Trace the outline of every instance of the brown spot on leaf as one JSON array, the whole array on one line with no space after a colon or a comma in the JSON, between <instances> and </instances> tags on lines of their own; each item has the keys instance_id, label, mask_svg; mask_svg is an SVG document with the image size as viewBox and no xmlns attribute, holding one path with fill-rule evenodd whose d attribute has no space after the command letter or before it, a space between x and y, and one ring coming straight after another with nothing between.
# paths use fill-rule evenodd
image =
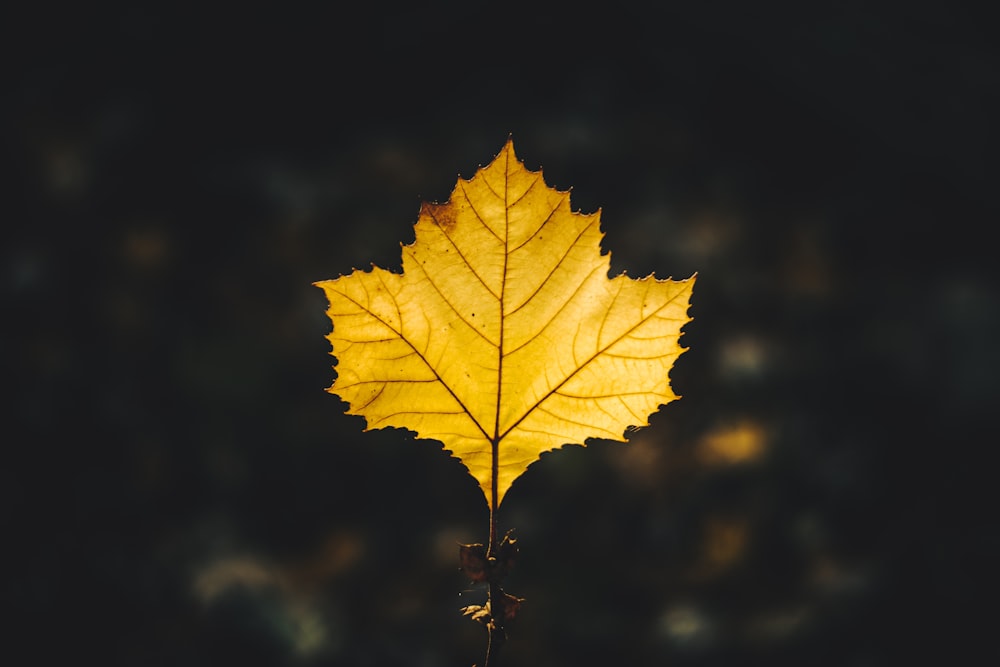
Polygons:
<instances>
[{"instance_id":1,"label":"brown spot on leaf","mask_svg":"<svg viewBox=\"0 0 1000 667\"><path fill-rule=\"evenodd\" d=\"M448 205L442 205L423 203L424 210L445 233L449 233L456 227L457 221L455 207Z\"/></svg>"}]
</instances>

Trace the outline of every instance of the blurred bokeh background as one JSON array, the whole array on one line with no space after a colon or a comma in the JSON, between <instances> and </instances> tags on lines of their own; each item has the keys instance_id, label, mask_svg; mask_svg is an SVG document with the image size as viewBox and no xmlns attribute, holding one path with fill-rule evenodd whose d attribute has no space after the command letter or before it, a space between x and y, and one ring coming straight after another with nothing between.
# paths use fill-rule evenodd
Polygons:
<instances>
[{"instance_id":1,"label":"blurred bokeh background","mask_svg":"<svg viewBox=\"0 0 1000 667\"><path fill-rule=\"evenodd\" d=\"M396 270L422 200L447 200L458 174L468 178L513 136L518 154L586 213L600 208L615 273L699 278L673 385L682 396L624 444L599 441L547 455L515 484L501 510L501 526L515 529L523 551L508 588L527 600L505 653L510 665L896 665L917 657L949 665L1000 654L995 640L997 529L993 467L1000 317L992 231L998 220L995 135L1000 61L986 16L965 3L706 3L549 8L541 4L451 7L355 5L334 11L129 5L6 10L2 127L4 161L2 274L5 431L0 483L7 621L4 663L50 664L67 655L111 665L469 665L482 659L486 636L457 610L483 598L458 572L457 543L485 540L488 510L474 481L436 445L397 431L367 433L324 388L332 381L323 294L310 283L376 263Z\"/></svg>"}]
</instances>

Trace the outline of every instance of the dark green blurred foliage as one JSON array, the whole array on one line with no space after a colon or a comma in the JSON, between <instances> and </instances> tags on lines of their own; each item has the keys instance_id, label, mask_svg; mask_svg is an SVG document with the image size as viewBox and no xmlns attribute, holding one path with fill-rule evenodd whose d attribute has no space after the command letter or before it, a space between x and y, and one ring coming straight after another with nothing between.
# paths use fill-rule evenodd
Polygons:
<instances>
[{"instance_id":1,"label":"dark green blurred foliage","mask_svg":"<svg viewBox=\"0 0 1000 667\"><path fill-rule=\"evenodd\" d=\"M457 462L402 432L366 432L324 388L332 382L323 295L310 284L373 263L396 268L422 199L445 200L458 171L467 178L513 135L520 155L586 212L601 207L614 270L699 278L673 384L681 395L626 445L601 442L548 454L515 484L501 510L501 528L516 528L521 554L508 585L526 600L504 653L511 664L896 665L919 656L952 665L998 652L991 640L998 532L990 507L1000 312L990 230L999 217L993 173L998 59L985 17L958 3L750 6L725 2L595 14L578 7L559 13L358 9L331 14L94 7L13 13L5 23L4 157L3 333L7 423L0 487L5 543L5 602L15 614L5 650L21 664L49 664L66 655L125 665L458 665L481 660L485 637L458 609L483 598L458 572L458 544L484 541L488 515L480 491Z\"/></svg>"}]
</instances>

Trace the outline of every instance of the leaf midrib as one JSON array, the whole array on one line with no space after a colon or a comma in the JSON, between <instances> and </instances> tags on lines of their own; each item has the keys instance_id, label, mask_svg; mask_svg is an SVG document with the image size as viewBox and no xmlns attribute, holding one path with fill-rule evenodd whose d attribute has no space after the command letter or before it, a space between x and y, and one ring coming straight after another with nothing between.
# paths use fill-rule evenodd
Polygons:
<instances>
[{"instance_id":1,"label":"leaf midrib","mask_svg":"<svg viewBox=\"0 0 1000 667\"><path fill-rule=\"evenodd\" d=\"M491 443L490 500L490 508L496 508L499 503L498 487L500 442L503 438L499 434L500 419L503 394L504 347L506 323L505 304L505 296L508 277L510 231L509 207L508 202L510 171L509 166L510 150L506 150L505 154L503 199L504 203L504 260L500 290L499 305L500 318L497 373L497 387L496 410L494 420L494 433ZM492 549L492 534L491 536L491 551Z\"/></svg>"}]
</instances>

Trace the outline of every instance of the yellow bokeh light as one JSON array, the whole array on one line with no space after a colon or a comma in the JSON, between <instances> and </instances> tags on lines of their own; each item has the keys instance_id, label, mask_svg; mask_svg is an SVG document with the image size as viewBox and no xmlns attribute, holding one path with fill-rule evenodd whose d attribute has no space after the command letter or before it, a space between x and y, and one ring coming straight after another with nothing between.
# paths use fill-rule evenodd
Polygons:
<instances>
[{"instance_id":1,"label":"yellow bokeh light","mask_svg":"<svg viewBox=\"0 0 1000 667\"><path fill-rule=\"evenodd\" d=\"M707 465L729 465L743 463L755 460L763 454L767 446L768 434L764 426L757 421L746 419L731 425L721 426L709 432L698 442L695 453L697 459Z\"/></svg>"}]
</instances>

